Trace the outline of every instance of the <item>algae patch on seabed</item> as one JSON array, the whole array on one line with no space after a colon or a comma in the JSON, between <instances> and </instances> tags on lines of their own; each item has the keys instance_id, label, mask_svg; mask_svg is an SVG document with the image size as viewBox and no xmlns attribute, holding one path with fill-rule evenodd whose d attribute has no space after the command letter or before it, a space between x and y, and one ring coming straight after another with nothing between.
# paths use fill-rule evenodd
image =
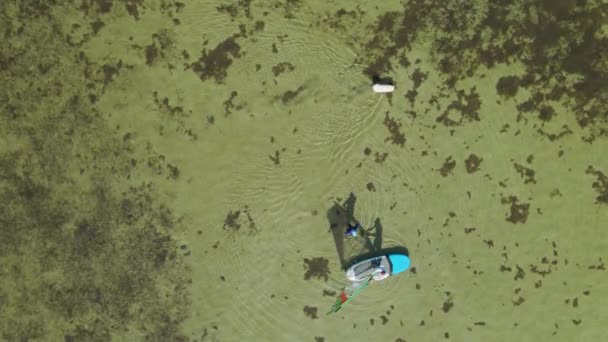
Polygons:
<instances>
[{"instance_id":1,"label":"algae patch on seabed","mask_svg":"<svg viewBox=\"0 0 608 342\"><path fill-rule=\"evenodd\" d=\"M306 271L304 275L304 279L308 280L312 278L322 279L326 282L328 281L330 272L329 265L329 259L322 257L316 257L311 259L305 258L304 260L304 264Z\"/></svg>"},{"instance_id":2,"label":"algae patch on seabed","mask_svg":"<svg viewBox=\"0 0 608 342\"><path fill-rule=\"evenodd\" d=\"M475 88L458 89L458 82L471 77L483 67L492 68L499 64L524 65L525 74L501 76L496 85L497 93L506 98L513 98L522 87L529 91L529 97L517 106L521 118L526 118L526 113L535 112L539 121L551 121L556 114L552 104L564 102L575 116L587 143L599 137L608 135L606 101L600 100L608 98L608 71L606 67L606 47L608 40L604 32L607 5L599 1L541 1L532 3L517 1L495 2L444 3L437 1L412 0L405 2L403 12L391 11L380 16L372 27L373 33L361 46L364 53L358 57L357 62L366 64L365 73L369 76L391 72L399 65L406 67L410 65L407 55L423 33L429 33L433 62L445 80L445 86L441 87L441 96L456 95L457 99L450 104L436 120L449 126L462 124L466 120L479 120L480 99ZM418 75L414 80L414 92L425 78ZM405 94L413 105L415 92ZM460 112L457 118L452 118L452 111Z\"/></svg>"},{"instance_id":3,"label":"algae patch on seabed","mask_svg":"<svg viewBox=\"0 0 608 342\"><path fill-rule=\"evenodd\" d=\"M89 62L66 32L58 15L64 9L35 2L15 2L2 5L4 37L0 61L0 79L5 86L0 103L0 197L0 275L0 337L6 341L29 340L101 341L135 335L157 340L177 340L180 336L179 327L186 314L189 303L186 271L172 234L181 228L180 220L155 189L154 180L141 182L131 177L144 162L133 150L137 139L131 136L122 137L105 122L104 115L95 108L96 100L125 66L121 62L101 66ZM138 2L128 2L128 11L138 18ZM92 24L91 34L100 29L101 24ZM95 70L101 70L103 77L97 77ZM99 12L108 9L102 4ZM7 22L12 16L19 20ZM166 169L160 179L168 175Z\"/></svg>"}]
</instances>

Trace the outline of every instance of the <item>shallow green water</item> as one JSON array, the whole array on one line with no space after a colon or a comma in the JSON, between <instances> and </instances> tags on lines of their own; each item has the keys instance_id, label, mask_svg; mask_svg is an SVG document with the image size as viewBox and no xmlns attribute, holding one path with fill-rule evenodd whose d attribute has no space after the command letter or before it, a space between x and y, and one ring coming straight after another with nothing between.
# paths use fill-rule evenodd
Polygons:
<instances>
[{"instance_id":1,"label":"shallow green water","mask_svg":"<svg viewBox=\"0 0 608 342\"><path fill-rule=\"evenodd\" d=\"M4 340L61 341L151 340L156 341L533 341L544 338L559 341L601 341L608 337L603 325L608 319L602 300L608 295L605 269L608 213L607 103L608 97L608 8L599 1L477 2L410 1L400 2L275 1L201 2L83 0L64 5L31 1L9 2L1 5L4 40L0 60L1 95L0 186L0 335ZM333 206L343 203L365 227L380 227L382 248L406 246L413 262L411 271L372 285L336 315L324 316L346 281L340 262L370 251L365 238L343 239L344 215ZM373 74L392 78L397 86L392 96L372 93Z\"/></svg>"}]
</instances>

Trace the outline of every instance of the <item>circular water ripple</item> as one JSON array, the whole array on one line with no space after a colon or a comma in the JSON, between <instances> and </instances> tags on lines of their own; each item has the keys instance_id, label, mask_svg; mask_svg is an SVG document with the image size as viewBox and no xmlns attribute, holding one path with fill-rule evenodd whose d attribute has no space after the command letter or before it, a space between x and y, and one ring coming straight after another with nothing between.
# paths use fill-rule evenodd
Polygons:
<instances>
[{"instance_id":1,"label":"circular water ripple","mask_svg":"<svg viewBox=\"0 0 608 342\"><path fill-rule=\"evenodd\" d=\"M315 160L324 160L328 166L324 174L328 181L327 184L333 184L340 183L344 177L344 171L354 166L350 160L353 148L357 145L357 141L368 134L376 119L375 112L378 100L369 98L359 105L353 104L346 104L337 107L334 112L317 112L312 115L311 124L303 129L304 135L307 139L306 143L315 155Z\"/></svg>"},{"instance_id":2,"label":"circular water ripple","mask_svg":"<svg viewBox=\"0 0 608 342\"><path fill-rule=\"evenodd\" d=\"M222 260L222 268L231 270L230 281L235 287L234 295L226 305L231 316L226 317L224 323L243 333L252 334L256 336L263 336L269 332L276 332L277 326L290 325L291 320L284 318L293 316L294 310L301 311L303 306L311 301L310 286L317 286L312 282L307 286L302 286L302 269L294 266L294 259L299 264L301 257L297 251L295 242L277 238L275 232L286 227L276 224L267 214L260 224L272 231L249 237L240 236L227 246L234 251L231 257ZM285 224L292 224L293 220Z\"/></svg>"},{"instance_id":3,"label":"circular water ripple","mask_svg":"<svg viewBox=\"0 0 608 342\"><path fill-rule=\"evenodd\" d=\"M307 79L314 75L322 74L334 76L335 72L351 64L356 55L344 43L337 35L329 34L318 32L313 32L304 21L294 19L287 21L282 21L269 24L269 31L278 32L289 32L287 36L283 36L277 44L279 51L278 55L291 61L299 68L302 76Z\"/></svg>"},{"instance_id":4,"label":"circular water ripple","mask_svg":"<svg viewBox=\"0 0 608 342\"><path fill-rule=\"evenodd\" d=\"M303 185L301 180L294 171L294 165L282 160L281 165L274 165L269 156L257 156L246 160L241 160L233 166L233 171L235 175L230 182L230 189L227 197L228 207L243 207L247 205L253 208L254 207L259 215L261 210L267 214L280 217L290 206L294 206L303 191Z\"/></svg>"},{"instance_id":5,"label":"circular water ripple","mask_svg":"<svg viewBox=\"0 0 608 342\"><path fill-rule=\"evenodd\" d=\"M324 289L341 290L347 282L342 272L334 273L327 283L316 279L304 280L302 259L309 255L329 255L332 271L337 269L333 240L328 250L316 243L318 236L305 227L302 218L309 214L304 210L304 197L319 198L343 188L362 187L349 177L343 177L346 169L358 177L354 167L363 153L352 149L359 148L361 139L368 140L374 126L383 118L378 116L378 109L384 98L373 93L359 66L353 65L354 54L337 37L326 34L310 34L307 26L295 20L286 22L266 20L265 31L254 33L251 44L244 37L242 45L255 64L257 56L264 56L263 68L269 68L282 62L291 62L296 68L275 78L272 73L256 75L255 80L266 79L268 94L280 94L304 85L304 89L295 100L286 104L276 100L264 109L268 115L255 120L278 120L272 124L290 132L296 125L297 133L266 134L271 128L255 131L255 137L243 142L226 175L223 210L235 212L240 209L239 222L242 226L239 231L225 230L222 248L232 251L229 256L214 261L214 267L231 272L226 275L226 286L234 287L234 293L221 304L227 314L222 325L246 335L263 336L283 325L293 326L287 318L294 310L301 312L303 305L320 303L318 315L322 316L336 298L320 297ZM375 201L359 201L357 211L362 213L364 222L370 224L390 206L391 197L382 195ZM388 184L391 176L374 164L364 172L371 172L371 182ZM363 310L378 299L363 296L353 301L352 310ZM276 142L268 146L267 135L276 136ZM273 162L275 150L279 150L279 164ZM257 230L249 230L249 214ZM219 25L233 25L228 21L215 19ZM273 43L277 46L278 54L270 53ZM288 37L277 38L282 32L288 32ZM248 57L240 59L237 63L245 63ZM322 111L316 108L334 108ZM264 126L254 121L256 127Z\"/></svg>"},{"instance_id":6,"label":"circular water ripple","mask_svg":"<svg viewBox=\"0 0 608 342\"><path fill-rule=\"evenodd\" d=\"M283 116L288 112L293 112L292 116L298 131L290 140L295 141L295 149L300 149L302 153L290 162L300 161L292 166L293 174L303 178L313 172L322 173L318 179L306 179L316 185L320 182L327 184L334 184L337 178L342 177L342 165L351 151L355 141L368 133L377 117L375 111L382 98L370 91L368 81L362 74L360 66L351 65L354 54L332 35L324 35L320 40L318 35L311 35L306 26L294 20L279 24L268 22L264 32L255 36L259 43L248 49L254 54L267 54L263 49L275 43L278 48L278 53L270 55L267 63L276 64L287 61L295 65L295 70L277 77L277 86L269 85L269 89L276 88L273 92L279 93L285 90L283 83L293 84L288 90L294 90L301 85L306 86L294 104L285 104L280 101L274 101L271 106L274 115ZM304 166L311 165L323 165L319 170L305 170ZM277 38L277 34L272 32L290 32L287 37ZM326 107L336 108L330 111L318 110ZM357 95L353 95L353 89L358 91ZM278 190L282 184L277 182Z\"/></svg>"},{"instance_id":7,"label":"circular water ripple","mask_svg":"<svg viewBox=\"0 0 608 342\"><path fill-rule=\"evenodd\" d=\"M265 278L256 275L260 274L246 269L238 269L241 271L246 272L238 277L240 283L235 291L231 311L231 315L225 319L238 331L244 332L244 334L253 334L253 336L261 336L268 329L272 329L273 323L281 318L275 310L268 310L275 304L269 294L264 291L262 286L259 282ZM254 266L248 264L249 268ZM237 266L241 263L237 263Z\"/></svg>"},{"instance_id":8,"label":"circular water ripple","mask_svg":"<svg viewBox=\"0 0 608 342\"><path fill-rule=\"evenodd\" d=\"M201 36L212 41L216 40L221 41L227 37L230 33L237 32L238 28L236 23L231 20L230 16L217 10L218 3L202 1L204 2L194 2L187 5L187 10L181 11L177 16L180 21L180 25L175 29L188 34L181 35L181 37L191 37L196 40L193 45L200 46L199 40ZM210 27L214 29L209 30Z\"/></svg>"}]
</instances>

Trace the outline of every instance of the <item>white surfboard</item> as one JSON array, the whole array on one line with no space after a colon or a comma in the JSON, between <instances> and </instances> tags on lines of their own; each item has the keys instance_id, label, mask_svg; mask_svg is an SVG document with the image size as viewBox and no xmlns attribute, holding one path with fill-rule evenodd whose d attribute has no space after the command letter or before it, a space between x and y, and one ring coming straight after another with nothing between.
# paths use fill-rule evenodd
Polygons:
<instances>
[{"instance_id":1,"label":"white surfboard","mask_svg":"<svg viewBox=\"0 0 608 342\"><path fill-rule=\"evenodd\" d=\"M383 84L374 84L373 87L373 91L377 93L386 93L393 92L395 88L393 85Z\"/></svg>"}]
</instances>

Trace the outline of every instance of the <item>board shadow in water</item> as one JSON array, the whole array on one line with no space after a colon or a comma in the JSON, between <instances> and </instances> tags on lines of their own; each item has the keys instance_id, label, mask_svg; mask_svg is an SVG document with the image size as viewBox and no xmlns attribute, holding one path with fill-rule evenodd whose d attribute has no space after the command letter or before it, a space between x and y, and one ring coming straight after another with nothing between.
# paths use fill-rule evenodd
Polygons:
<instances>
[{"instance_id":1,"label":"board shadow in water","mask_svg":"<svg viewBox=\"0 0 608 342\"><path fill-rule=\"evenodd\" d=\"M376 84L391 85L395 85L394 79L386 76L382 77L379 75L374 75L371 77L372 85Z\"/></svg>"},{"instance_id":2,"label":"board shadow in water","mask_svg":"<svg viewBox=\"0 0 608 342\"><path fill-rule=\"evenodd\" d=\"M343 203L334 202L333 206L327 211L327 216L330 226L329 230L332 234L341 266L345 270L355 263L368 258L394 253L405 254L409 256L408 248L402 246L387 248L382 248L383 234L383 228L380 218L376 218L373 225L369 227L362 226L357 237L346 236L345 232L349 224L361 224L355 218L354 213L357 197L351 192L348 199Z\"/></svg>"}]
</instances>

